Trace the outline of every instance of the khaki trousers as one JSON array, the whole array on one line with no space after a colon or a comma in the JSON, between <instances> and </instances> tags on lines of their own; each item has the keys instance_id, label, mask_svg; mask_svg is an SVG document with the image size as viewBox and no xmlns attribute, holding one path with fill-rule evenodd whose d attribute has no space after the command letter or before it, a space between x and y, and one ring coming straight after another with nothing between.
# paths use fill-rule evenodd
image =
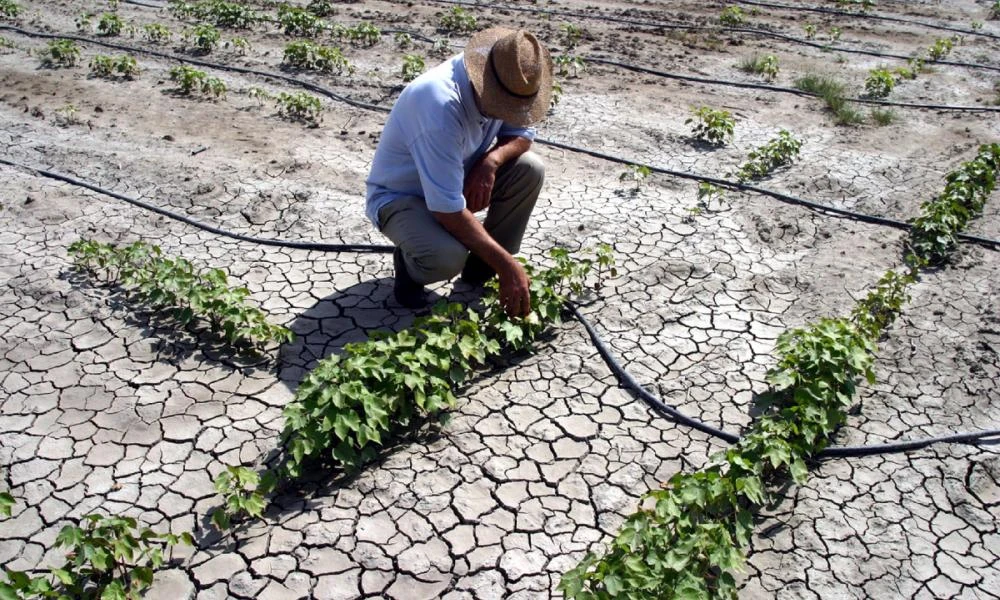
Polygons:
<instances>
[{"instance_id":1,"label":"khaki trousers","mask_svg":"<svg viewBox=\"0 0 1000 600\"><path fill-rule=\"evenodd\" d=\"M408 274L413 280L422 285L450 279L461 272L469 256L469 250L449 233L432 215L423 198L406 196L398 198L379 210L379 219L382 233L401 249ZM540 192L544 177L544 165L537 155L529 151L501 166L497 172L491 199L483 225L492 238L513 255L518 252L527 224Z\"/></svg>"}]
</instances>

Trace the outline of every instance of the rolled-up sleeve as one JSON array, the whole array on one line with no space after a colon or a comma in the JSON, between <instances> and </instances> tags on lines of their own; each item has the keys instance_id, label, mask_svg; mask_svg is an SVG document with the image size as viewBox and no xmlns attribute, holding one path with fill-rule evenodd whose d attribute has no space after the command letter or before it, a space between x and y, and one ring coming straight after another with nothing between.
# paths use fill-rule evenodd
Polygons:
<instances>
[{"instance_id":1,"label":"rolled-up sleeve","mask_svg":"<svg viewBox=\"0 0 1000 600\"><path fill-rule=\"evenodd\" d=\"M427 130L410 144L410 149L418 174L427 207L433 212L452 213L462 211L466 205L463 191L464 181L463 158L461 152L461 141L459 135L442 129Z\"/></svg>"},{"instance_id":2,"label":"rolled-up sleeve","mask_svg":"<svg viewBox=\"0 0 1000 600\"><path fill-rule=\"evenodd\" d=\"M536 135L536 129L532 127L515 127L504 122L499 130L498 137L521 137L533 141Z\"/></svg>"}]
</instances>

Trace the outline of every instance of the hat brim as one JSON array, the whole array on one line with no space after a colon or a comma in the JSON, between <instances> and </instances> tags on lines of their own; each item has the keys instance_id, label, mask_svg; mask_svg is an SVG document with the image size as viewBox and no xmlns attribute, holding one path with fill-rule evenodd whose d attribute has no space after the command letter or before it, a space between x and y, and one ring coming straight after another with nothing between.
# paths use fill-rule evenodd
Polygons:
<instances>
[{"instance_id":1,"label":"hat brim","mask_svg":"<svg viewBox=\"0 0 1000 600\"><path fill-rule=\"evenodd\" d=\"M552 61L547 49L541 48L544 60L538 92L530 98L517 97L507 92L497 79L493 69L489 67L490 51L498 40L516 31L502 27L493 27L478 32L472 36L464 50L464 61L468 75L479 101L481 112L515 126L527 126L541 121L550 107L552 91Z\"/></svg>"}]
</instances>

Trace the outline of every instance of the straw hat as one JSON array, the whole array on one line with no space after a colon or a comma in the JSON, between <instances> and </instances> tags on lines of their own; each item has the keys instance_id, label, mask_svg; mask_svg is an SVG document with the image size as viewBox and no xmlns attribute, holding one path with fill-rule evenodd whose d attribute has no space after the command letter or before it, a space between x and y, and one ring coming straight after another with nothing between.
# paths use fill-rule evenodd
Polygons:
<instances>
[{"instance_id":1,"label":"straw hat","mask_svg":"<svg viewBox=\"0 0 1000 600\"><path fill-rule=\"evenodd\" d=\"M548 51L534 35L523 30L512 30L500 27L494 27L479 32L472 36L464 51L464 62L482 112L488 116L500 119L515 126L526 126L541 120L549 108L552 90L552 62Z\"/></svg>"}]
</instances>

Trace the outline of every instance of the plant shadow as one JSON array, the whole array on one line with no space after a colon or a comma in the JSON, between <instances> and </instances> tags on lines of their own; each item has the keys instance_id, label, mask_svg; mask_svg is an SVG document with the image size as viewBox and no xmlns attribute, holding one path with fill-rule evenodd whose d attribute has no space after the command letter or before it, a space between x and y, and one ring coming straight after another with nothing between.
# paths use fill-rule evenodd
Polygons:
<instances>
[{"instance_id":1,"label":"plant shadow","mask_svg":"<svg viewBox=\"0 0 1000 600\"><path fill-rule=\"evenodd\" d=\"M173 316L171 308L158 307L133 296L120 284L113 282L100 282L86 273L70 268L58 276L80 290L100 290L104 295L104 301L109 308L130 327L137 329L146 337L153 339L153 349L162 360L176 364L192 358L225 366L246 372L256 370L277 371L278 364L268 354L249 347L235 347L226 342L224 338L205 324L196 320L186 326Z\"/></svg>"}]
</instances>

